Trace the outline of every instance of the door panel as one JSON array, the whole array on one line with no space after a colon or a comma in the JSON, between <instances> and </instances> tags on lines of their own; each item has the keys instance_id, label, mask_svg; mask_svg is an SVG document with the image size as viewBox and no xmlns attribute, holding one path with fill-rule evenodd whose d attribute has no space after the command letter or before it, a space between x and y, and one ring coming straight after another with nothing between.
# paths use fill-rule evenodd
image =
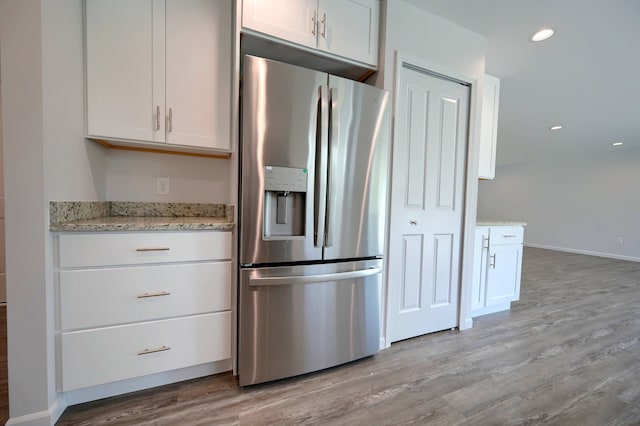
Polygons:
<instances>
[{"instance_id":1,"label":"door panel","mask_svg":"<svg viewBox=\"0 0 640 426\"><path fill-rule=\"evenodd\" d=\"M342 259L378 256L383 255L387 197L390 131L390 114L388 106L389 93L373 87L335 76L329 76L329 86L331 127L329 145L329 162L326 233L324 259Z\"/></svg>"},{"instance_id":2,"label":"door panel","mask_svg":"<svg viewBox=\"0 0 640 426\"><path fill-rule=\"evenodd\" d=\"M403 237L403 271L401 283L402 303L400 309L401 313L420 309L421 293L421 279L422 275L420 272L422 261L423 235L407 235Z\"/></svg>"},{"instance_id":3,"label":"door panel","mask_svg":"<svg viewBox=\"0 0 640 426\"><path fill-rule=\"evenodd\" d=\"M316 44L316 26L314 22L314 15L317 9L317 0L244 0L242 10L242 27L260 32L292 42L315 48Z\"/></svg>"},{"instance_id":4,"label":"door panel","mask_svg":"<svg viewBox=\"0 0 640 426\"><path fill-rule=\"evenodd\" d=\"M378 351L379 343L379 305L378 296L383 263L381 259L364 261L335 263L316 265L247 269L241 270L240 277L239 375L239 384L243 386L306 373L333 366L370 355Z\"/></svg>"},{"instance_id":5,"label":"door panel","mask_svg":"<svg viewBox=\"0 0 640 426\"><path fill-rule=\"evenodd\" d=\"M322 256L322 247L314 244L315 168L317 128L321 107L321 88L326 87L327 74L260 58L247 56L244 62L245 69L243 83L241 199L241 247L240 264L250 264L320 260ZM267 166L294 169L306 176L306 190L297 204L304 209L302 235L265 239L265 222L270 216L266 215L265 202L268 198L265 191Z\"/></svg>"},{"instance_id":6,"label":"door panel","mask_svg":"<svg viewBox=\"0 0 640 426\"><path fill-rule=\"evenodd\" d=\"M469 87L457 83L434 77L416 67L404 64L400 73L394 141L389 249L389 337L391 342L435 331L457 326L461 253L464 169L467 139ZM407 309L409 300L414 308Z\"/></svg>"},{"instance_id":7,"label":"door panel","mask_svg":"<svg viewBox=\"0 0 640 426\"><path fill-rule=\"evenodd\" d=\"M408 148L409 152L406 182L406 205L421 209L425 208L426 160L426 152L427 128L423 124L419 117L426 117L428 110L429 92L420 87L413 86L408 88L407 96L411 99L408 100L410 106L409 111L411 115L408 139Z\"/></svg>"},{"instance_id":8,"label":"door panel","mask_svg":"<svg viewBox=\"0 0 640 426\"><path fill-rule=\"evenodd\" d=\"M454 206L455 195L456 190L457 142L458 111L459 103L458 99L454 99L442 97L440 101L441 120L440 127L440 160L438 166L438 173L439 177L438 188L438 207L441 209L453 210Z\"/></svg>"},{"instance_id":9,"label":"door panel","mask_svg":"<svg viewBox=\"0 0 640 426\"><path fill-rule=\"evenodd\" d=\"M167 129L167 142L174 144L225 149L230 148L230 107L222 100L230 98L231 76L231 67L226 59L231 56L230 50L231 42L229 29L224 30L227 22L231 22L231 6L226 2L203 0L168 0L166 6L166 114L170 119Z\"/></svg>"},{"instance_id":10,"label":"door panel","mask_svg":"<svg viewBox=\"0 0 640 426\"><path fill-rule=\"evenodd\" d=\"M453 258L453 234L447 234L445 235L436 235L434 239L434 275L433 279L434 285L434 296L432 300L431 307L447 306L451 304L451 296L455 290L455 286L451 279L453 266L452 264Z\"/></svg>"}]
</instances>

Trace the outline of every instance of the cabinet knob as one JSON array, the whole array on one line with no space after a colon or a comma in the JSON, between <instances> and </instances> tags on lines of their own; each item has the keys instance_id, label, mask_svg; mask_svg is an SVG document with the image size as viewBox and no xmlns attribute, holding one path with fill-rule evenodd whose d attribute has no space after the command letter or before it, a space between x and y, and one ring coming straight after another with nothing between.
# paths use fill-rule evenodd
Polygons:
<instances>
[{"instance_id":1,"label":"cabinet knob","mask_svg":"<svg viewBox=\"0 0 640 426\"><path fill-rule=\"evenodd\" d=\"M410 219L410 224L413 225L417 225L418 223L418 221L414 219L412 219L411 221Z\"/></svg>"}]
</instances>

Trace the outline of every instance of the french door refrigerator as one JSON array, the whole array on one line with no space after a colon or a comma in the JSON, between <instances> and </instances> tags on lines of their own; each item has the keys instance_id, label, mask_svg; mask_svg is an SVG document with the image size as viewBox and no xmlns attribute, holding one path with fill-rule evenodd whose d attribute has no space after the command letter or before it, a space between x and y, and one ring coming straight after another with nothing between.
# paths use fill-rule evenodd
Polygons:
<instances>
[{"instance_id":1,"label":"french door refrigerator","mask_svg":"<svg viewBox=\"0 0 640 426\"><path fill-rule=\"evenodd\" d=\"M245 56L242 89L242 115L239 240L239 335L238 362L239 384L243 386L287 377L327 368L376 353L379 347L379 295L381 288L388 184L390 131L389 93L374 87L324 73L253 56Z\"/></svg>"}]
</instances>

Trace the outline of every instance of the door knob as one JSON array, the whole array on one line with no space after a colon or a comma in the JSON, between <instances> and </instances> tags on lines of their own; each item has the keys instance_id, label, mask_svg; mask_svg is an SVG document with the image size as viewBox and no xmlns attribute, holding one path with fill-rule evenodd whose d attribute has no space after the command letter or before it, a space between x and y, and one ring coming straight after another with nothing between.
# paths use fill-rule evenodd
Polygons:
<instances>
[{"instance_id":1,"label":"door knob","mask_svg":"<svg viewBox=\"0 0 640 426\"><path fill-rule=\"evenodd\" d=\"M418 223L418 221L414 219L412 219L411 221L410 219L410 224L413 225L417 225Z\"/></svg>"}]
</instances>

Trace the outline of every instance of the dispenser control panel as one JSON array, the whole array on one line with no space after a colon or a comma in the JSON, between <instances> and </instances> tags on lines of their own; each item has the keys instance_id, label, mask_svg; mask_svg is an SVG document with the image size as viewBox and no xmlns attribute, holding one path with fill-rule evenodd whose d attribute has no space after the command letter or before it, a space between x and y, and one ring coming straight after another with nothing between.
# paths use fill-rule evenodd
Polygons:
<instances>
[{"instance_id":1,"label":"dispenser control panel","mask_svg":"<svg viewBox=\"0 0 640 426\"><path fill-rule=\"evenodd\" d=\"M307 192L307 169L301 168L295 168L271 166L265 166L265 178L264 187L265 191L290 192Z\"/></svg>"}]
</instances>

